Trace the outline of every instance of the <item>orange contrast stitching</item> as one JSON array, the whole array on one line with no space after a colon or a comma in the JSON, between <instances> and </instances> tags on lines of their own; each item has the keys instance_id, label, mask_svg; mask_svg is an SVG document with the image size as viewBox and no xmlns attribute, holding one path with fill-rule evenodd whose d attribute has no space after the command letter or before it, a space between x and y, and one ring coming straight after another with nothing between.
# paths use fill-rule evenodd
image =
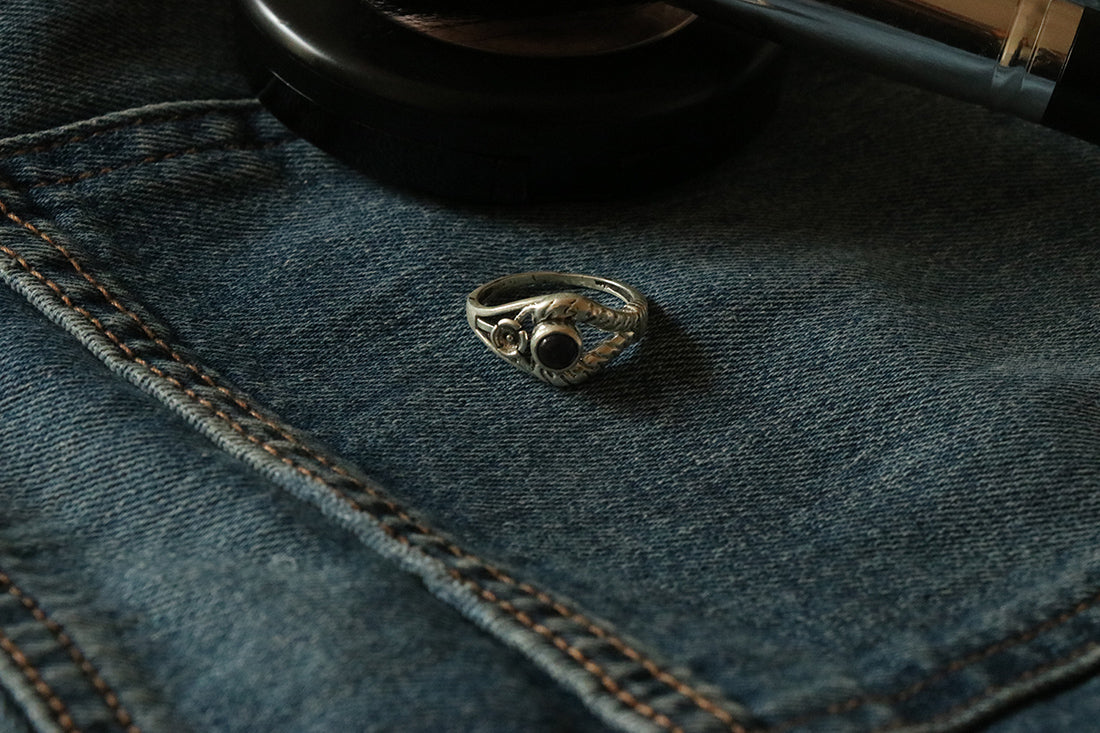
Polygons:
<instances>
[{"instance_id":1,"label":"orange contrast stitching","mask_svg":"<svg viewBox=\"0 0 1100 733\"><path fill-rule=\"evenodd\" d=\"M141 729L135 724L131 715L121 703L116 693L104 680L97 669L87 658L60 624L49 617L36 601L15 584L8 575L0 570L0 589L6 587L9 594L13 597L40 623L52 634L57 641L68 653L83 675L92 685L112 712L116 720L127 733L141 733Z\"/></svg>"},{"instance_id":2,"label":"orange contrast stitching","mask_svg":"<svg viewBox=\"0 0 1100 733\"><path fill-rule=\"evenodd\" d=\"M412 519L405 511L371 487L303 444L299 440L254 411L246 402L215 382L196 365L184 359L162 339L135 313L121 304L110 292L79 264L69 251L35 226L21 219L0 200L0 212L13 222L41 238L63 255L70 264L111 306L134 321L143 332L175 361L187 367L201 380L224 394L258 420L272 427L283 437L319 463L346 478L424 536L440 541L443 547L457 557L472 560L500 581L540 600L551 598L526 583L521 584L479 558L448 542L433 531ZM169 382L224 421L236 432L299 473L325 485L356 511L365 511L355 498L324 480L321 476L280 453L277 448L251 434L229 415L167 373L138 356L97 318L74 302L57 284L39 272L17 253L1 244L0 250L16 261L22 268L52 290L65 305L87 319L131 360ZM630 658L637 661L664 683L686 696L702 709L726 724L731 733L747 733L746 729L735 722L732 716L619 639L558 602L550 604L556 612L577 621ZM584 658L582 666L600 679L601 683L628 706L674 733L679 731L667 718L625 691L596 663ZM578 662L584 655L547 628L555 646ZM499 599L491 601L522 623L530 618L506 601ZM488 600L497 597L472 579L463 577L463 581ZM397 534L393 528L381 522L380 527L389 536L409 545L408 537Z\"/></svg>"},{"instance_id":3,"label":"orange contrast stitching","mask_svg":"<svg viewBox=\"0 0 1100 733\"><path fill-rule=\"evenodd\" d=\"M866 695L853 697L845 701L833 704L821 711L783 721L768 729L772 733L779 733L820 718L850 712L868 704L895 704L910 699L929 686L943 680L966 667L1013 647L1033 640L1042 634L1064 624L1100 603L1100 592L1090 598L1078 603L1073 607L1028 629L951 662L929 676L893 693L878 695Z\"/></svg>"},{"instance_id":4,"label":"orange contrast stitching","mask_svg":"<svg viewBox=\"0 0 1100 733\"><path fill-rule=\"evenodd\" d=\"M668 716L657 712L652 706L643 703L608 676L601 667L589 659L579 650L571 645L544 625L536 622L526 613L518 609L510 602L497 596L490 591L475 584L479 595L513 615L520 623L551 641L555 646L580 664L584 669L598 678L606 689L622 702L641 713L672 733L683 733L683 729L675 724ZM469 582L458 570L452 569L448 573L461 582Z\"/></svg>"},{"instance_id":5,"label":"orange contrast stitching","mask_svg":"<svg viewBox=\"0 0 1100 733\"><path fill-rule=\"evenodd\" d=\"M491 566L486 565L485 569L498 580L512 586L550 606L557 613L582 625L592 634L606 641L626 656L639 664L657 679L688 698L700 708L717 718L735 733L748 733L745 729L738 724L729 712L719 707L626 644L619 638L610 634L583 615L570 609L544 592L537 589L527 583L520 583Z\"/></svg>"},{"instance_id":6,"label":"orange contrast stitching","mask_svg":"<svg viewBox=\"0 0 1100 733\"><path fill-rule=\"evenodd\" d=\"M217 113L231 113L237 111L254 111L258 107L246 107L236 108L227 106L220 108L207 108L169 115L164 117L142 117L123 121L101 128L67 138L23 148L4 153L0 160L4 160L27 154L46 152L67 145L82 142L95 137L129 127L138 127L149 124L166 123L180 121Z\"/></svg>"},{"instance_id":7,"label":"orange contrast stitching","mask_svg":"<svg viewBox=\"0 0 1100 733\"><path fill-rule=\"evenodd\" d=\"M198 146L179 151L158 155L148 156L139 160L113 166L92 170L69 176L35 182L27 186L28 190L48 186L69 184L88 180L110 173L135 167L142 165L155 163L204 152L223 151L266 150L294 141L297 137L287 137L265 143L254 143L222 144L211 146Z\"/></svg>"},{"instance_id":8,"label":"orange contrast stitching","mask_svg":"<svg viewBox=\"0 0 1100 733\"><path fill-rule=\"evenodd\" d=\"M951 718L980 702L1019 683L1071 662L1087 654L1099 646L1096 642L1088 642L1062 657L1054 661L1045 663L1025 671L1008 683L990 686L977 695L927 720L914 722L920 725L934 724ZM871 733L887 733L910 725L915 723L908 721L897 721L875 730Z\"/></svg>"},{"instance_id":9,"label":"orange contrast stitching","mask_svg":"<svg viewBox=\"0 0 1100 733\"><path fill-rule=\"evenodd\" d=\"M0 629L0 649L6 653L21 671L26 679L30 682L36 693L47 705L53 717L66 733L80 733L67 707L43 678L39 670L33 666L22 650Z\"/></svg>"}]
</instances>

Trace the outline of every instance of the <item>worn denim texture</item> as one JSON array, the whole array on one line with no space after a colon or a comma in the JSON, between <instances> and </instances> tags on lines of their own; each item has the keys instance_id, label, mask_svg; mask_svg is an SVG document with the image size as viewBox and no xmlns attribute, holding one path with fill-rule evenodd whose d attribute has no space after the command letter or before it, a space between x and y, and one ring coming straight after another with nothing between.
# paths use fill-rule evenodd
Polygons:
<instances>
[{"instance_id":1,"label":"worn denim texture","mask_svg":"<svg viewBox=\"0 0 1100 733\"><path fill-rule=\"evenodd\" d=\"M1100 402L1098 150L1060 135L809 58L797 58L782 106L764 135L708 175L638 199L520 209L461 206L385 188L298 140L248 97L234 53L227 4L48 3L20 0L0 15L0 271L0 502L0 725L6 730L480 730L801 731L942 730L988 724L1000 732L1083 729L1099 714L1100 588ZM464 294L497 275L531 269L561 269L622 278L652 298L650 335L602 378L567 392L535 382L487 353L464 323Z\"/></svg>"}]
</instances>

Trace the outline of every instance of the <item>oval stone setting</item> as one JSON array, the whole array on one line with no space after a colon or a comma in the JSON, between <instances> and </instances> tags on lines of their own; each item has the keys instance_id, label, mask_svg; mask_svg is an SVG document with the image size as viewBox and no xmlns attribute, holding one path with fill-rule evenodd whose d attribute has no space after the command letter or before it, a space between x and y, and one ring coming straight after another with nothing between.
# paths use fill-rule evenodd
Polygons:
<instances>
[{"instance_id":1,"label":"oval stone setting","mask_svg":"<svg viewBox=\"0 0 1100 733\"><path fill-rule=\"evenodd\" d=\"M546 368L557 371L568 369L576 362L580 355L580 345L576 339L568 333L556 330L545 334L536 342L534 350L537 361Z\"/></svg>"}]
</instances>

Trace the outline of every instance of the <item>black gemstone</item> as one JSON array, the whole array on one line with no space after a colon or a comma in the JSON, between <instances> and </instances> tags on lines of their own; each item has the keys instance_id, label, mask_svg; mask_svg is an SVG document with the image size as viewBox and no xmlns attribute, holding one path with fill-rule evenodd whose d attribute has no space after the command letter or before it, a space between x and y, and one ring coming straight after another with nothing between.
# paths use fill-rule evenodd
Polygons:
<instances>
[{"instance_id":1,"label":"black gemstone","mask_svg":"<svg viewBox=\"0 0 1100 733\"><path fill-rule=\"evenodd\" d=\"M556 370L565 370L576 362L580 352L580 346L574 339L565 333L559 332L551 332L542 337L536 345L536 355L540 364L549 369Z\"/></svg>"}]
</instances>

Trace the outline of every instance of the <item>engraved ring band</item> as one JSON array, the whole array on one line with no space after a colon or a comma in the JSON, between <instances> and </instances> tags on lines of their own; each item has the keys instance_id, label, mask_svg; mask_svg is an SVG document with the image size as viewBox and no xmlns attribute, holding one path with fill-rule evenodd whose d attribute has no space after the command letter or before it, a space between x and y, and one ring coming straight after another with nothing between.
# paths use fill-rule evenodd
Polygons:
<instances>
[{"instance_id":1,"label":"engraved ring band","mask_svg":"<svg viewBox=\"0 0 1100 733\"><path fill-rule=\"evenodd\" d=\"M580 383L602 368L645 333L648 311L647 301L639 291L621 282L594 276L553 272L529 272L502 277L477 288L467 297L466 312L469 325L490 350L518 368L554 385L563 386ZM611 334L592 348L585 349L579 328L582 324ZM570 289L582 289L607 293L622 301L622 307L610 307Z\"/></svg>"}]
</instances>

